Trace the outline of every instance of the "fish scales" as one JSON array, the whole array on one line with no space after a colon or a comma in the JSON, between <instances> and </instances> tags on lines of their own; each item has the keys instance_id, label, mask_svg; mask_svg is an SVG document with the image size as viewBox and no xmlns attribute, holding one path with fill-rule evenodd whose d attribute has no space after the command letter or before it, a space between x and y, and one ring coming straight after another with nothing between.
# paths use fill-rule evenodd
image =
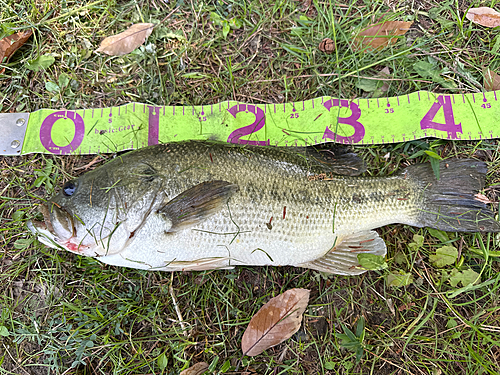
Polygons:
<instances>
[{"instance_id":1,"label":"fish scales","mask_svg":"<svg viewBox=\"0 0 500 375\"><path fill-rule=\"evenodd\" d=\"M471 170L471 178L459 181L457 189L449 191L449 183L456 180L451 171L443 170L441 182L436 181L430 166L415 166L389 177L365 177L341 175L336 173L358 174L359 164L351 154L338 156L302 149L245 146L206 142L187 142L153 146L119 156L109 163L82 176L72 183L75 188L71 195L60 194L49 200L50 224L31 226L49 246L58 246L82 255L93 256L106 263L136 268L156 270L193 270L231 267L237 265L293 265L342 274L357 274L363 272L357 261L357 254L364 252L382 255L386 252L385 244L372 229L392 223L401 223L416 226L428 225L445 230L484 231L498 231L499 227L492 214L482 203L474 199L473 193L484 185L485 166L475 161L457 161L458 165ZM57 223L57 217L66 217L62 224Z\"/></svg>"}]
</instances>

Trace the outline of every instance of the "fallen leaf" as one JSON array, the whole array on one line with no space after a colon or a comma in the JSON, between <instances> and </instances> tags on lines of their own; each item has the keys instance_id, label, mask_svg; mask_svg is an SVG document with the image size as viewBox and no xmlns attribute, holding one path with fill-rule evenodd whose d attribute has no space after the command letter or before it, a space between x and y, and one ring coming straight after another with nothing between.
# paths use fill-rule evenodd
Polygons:
<instances>
[{"instance_id":1,"label":"fallen leaf","mask_svg":"<svg viewBox=\"0 0 500 375\"><path fill-rule=\"evenodd\" d=\"M199 362L189 368L182 371L179 375L200 375L204 373L208 368L209 366L207 363L203 362Z\"/></svg>"},{"instance_id":2,"label":"fallen leaf","mask_svg":"<svg viewBox=\"0 0 500 375\"><path fill-rule=\"evenodd\" d=\"M389 84L386 82L388 81L383 81L383 83L382 87L378 90L376 90L376 92L373 97L380 97L384 95L389 89ZM391 77L389 67L386 66L386 67L381 70L379 74L380 77L390 79Z\"/></svg>"},{"instance_id":3,"label":"fallen leaf","mask_svg":"<svg viewBox=\"0 0 500 375\"><path fill-rule=\"evenodd\" d=\"M359 33L355 40L357 43L353 44L359 50L365 46L367 50L381 49L397 42L397 37L405 34L414 22L394 21L387 21L380 24L371 25Z\"/></svg>"},{"instance_id":4,"label":"fallen leaf","mask_svg":"<svg viewBox=\"0 0 500 375\"><path fill-rule=\"evenodd\" d=\"M478 8L472 8L467 12L466 17L468 19L472 22L487 27L491 27L489 28L500 26L500 13L491 8L487 7L480 7Z\"/></svg>"},{"instance_id":5,"label":"fallen leaf","mask_svg":"<svg viewBox=\"0 0 500 375\"><path fill-rule=\"evenodd\" d=\"M312 18L316 17L317 13L317 11L315 8L315 6L312 0L304 0L302 5L301 12L305 12L307 16Z\"/></svg>"},{"instance_id":6,"label":"fallen leaf","mask_svg":"<svg viewBox=\"0 0 500 375\"><path fill-rule=\"evenodd\" d=\"M319 50L325 53L330 54L334 51L336 47L333 40L329 38L325 38L319 45Z\"/></svg>"},{"instance_id":7,"label":"fallen leaf","mask_svg":"<svg viewBox=\"0 0 500 375\"><path fill-rule=\"evenodd\" d=\"M394 303L392 299L393 298L388 298L387 300L386 298L386 303L389 309L394 316L395 314L395 312Z\"/></svg>"},{"instance_id":8,"label":"fallen leaf","mask_svg":"<svg viewBox=\"0 0 500 375\"><path fill-rule=\"evenodd\" d=\"M310 290L296 288L287 291L273 298L260 309L252 318L242 338L242 350L244 355L253 356L260 354L265 350L271 347L279 344L293 335L300 327L302 319L302 315L308 305Z\"/></svg>"},{"instance_id":9,"label":"fallen leaf","mask_svg":"<svg viewBox=\"0 0 500 375\"><path fill-rule=\"evenodd\" d=\"M29 30L24 30L3 38L0 41L0 63L2 63L4 59L8 62L9 58L13 55L15 51L21 47L29 38L33 33L31 29ZM4 72L5 68L0 69L0 74Z\"/></svg>"},{"instance_id":10,"label":"fallen leaf","mask_svg":"<svg viewBox=\"0 0 500 375\"><path fill-rule=\"evenodd\" d=\"M390 72L390 70L388 66L385 67L380 71L378 75L382 77L389 78L391 77Z\"/></svg>"},{"instance_id":11,"label":"fallen leaf","mask_svg":"<svg viewBox=\"0 0 500 375\"><path fill-rule=\"evenodd\" d=\"M127 54L131 52L144 43L147 38L152 32L155 25L151 23L139 23L133 25L125 31L116 35L105 38L101 43L100 47L95 52L102 52L109 55L115 56L119 56Z\"/></svg>"},{"instance_id":12,"label":"fallen leaf","mask_svg":"<svg viewBox=\"0 0 500 375\"><path fill-rule=\"evenodd\" d=\"M500 90L500 76L496 73L488 68L485 68L483 71L484 80L483 81L483 85L485 90L488 91L493 91Z\"/></svg>"}]
</instances>

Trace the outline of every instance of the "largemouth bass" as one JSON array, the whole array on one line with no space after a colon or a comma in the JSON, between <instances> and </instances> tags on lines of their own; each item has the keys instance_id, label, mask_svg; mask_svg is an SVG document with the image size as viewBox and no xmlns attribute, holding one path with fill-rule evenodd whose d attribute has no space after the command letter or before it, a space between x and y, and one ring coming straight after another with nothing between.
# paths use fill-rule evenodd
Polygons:
<instances>
[{"instance_id":1,"label":"largemouth bass","mask_svg":"<svg viewBox=\"0 0 500 375\"><path fill-rule=\"evenodd\" d=\"M292 265L336 274L353 275L366 271L359 266L357 255L361 253L386 255L386 245L373 229L387 224L402 223L418 227L426 226L446 231L475 232L500 232L500 226L489 209L475 194L484 187L486 164L472 160L446 160L440 164L440 179L436 180L430 164L413 165L389 177L375 178L358 176L366 170L363 161L354 154L325 146L300 149L252 146L193 141L152 146L125 154L100 167L66 183L60 192L41 206L45 221L28 223L29 229L39 234L39 240L48 246L67 250L80 255L94 257L107 264L141 269L171 271L228 268L238 265Z\"/></svg>"}]
</instances>

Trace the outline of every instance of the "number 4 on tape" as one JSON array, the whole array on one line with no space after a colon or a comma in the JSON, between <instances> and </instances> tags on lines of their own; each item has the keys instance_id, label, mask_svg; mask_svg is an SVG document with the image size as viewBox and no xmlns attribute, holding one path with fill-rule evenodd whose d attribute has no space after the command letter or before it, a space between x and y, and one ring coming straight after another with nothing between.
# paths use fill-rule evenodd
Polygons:
<instances>
[{"instance_id":1,"label":"number 4 on tape","mask_svg":"<svg viewBox=\"0 0 500 375\"><path fill-rule=\"evenodd\" d=\"M422 119L420 122L421 129L433 129L448 132L450 139L458 139L457 133L462 133L462 128L461 123L455 124L451 100L451 96L445 96L441 95L437 98L437 102L433 103L430 109ZM440 123L433 121L433 120L437 113L442 107L443 110L445 123Z\"/></svg>"}]
</instances>

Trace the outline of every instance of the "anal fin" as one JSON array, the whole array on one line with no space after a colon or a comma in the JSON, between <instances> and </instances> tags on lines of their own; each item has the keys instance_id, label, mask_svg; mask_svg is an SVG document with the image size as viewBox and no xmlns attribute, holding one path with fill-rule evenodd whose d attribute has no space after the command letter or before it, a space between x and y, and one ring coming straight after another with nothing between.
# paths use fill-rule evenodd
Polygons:
<instances>
[{"instance_id":1,"label":"anal fin","mask_svg":"<svg viewBox=\"0 0 500 375\"><path fill-rule=\"evenodd\" d=\"M367 271L360 268L357 255L361 253L368 253L383 256L387 253L387 249L384 242L375 231L364 231L337 237L337 242L333 248L323 256L315 260L297 265L301 267L308 268L323 272L344 275L358 275Z\"/></svg>"}]
</instances>

